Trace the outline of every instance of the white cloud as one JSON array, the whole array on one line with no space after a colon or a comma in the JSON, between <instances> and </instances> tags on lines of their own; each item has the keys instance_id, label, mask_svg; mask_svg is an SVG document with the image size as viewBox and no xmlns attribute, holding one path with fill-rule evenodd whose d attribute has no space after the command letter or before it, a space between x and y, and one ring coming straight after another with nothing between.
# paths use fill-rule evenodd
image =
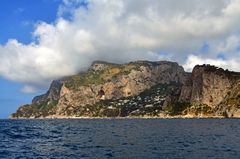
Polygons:
<instances>
[{"instance_id":1,"label":"white cloud","mask_svg":"<svg viewBox=\"0 0 240 159\"><path fill-rule=\"evenodd\" d=\"M217 49L217 52L225 52L231 54L229 53L234 53L232 54L236 53L237 50L235 50L239 47L240 43L240 35L236 36L238 35L232 35L234 36L230 36L218 44L215 44Z\"/></svg>"},{"instance_id":2,"label":"white cloud","mask_svg":"<svg viewBox=\"0 0 240 159\"><path fill-rule=\"evenodd\" d=\"M240 0L169 0L94 0L64 0L64 4L59 7L58 17L54 23L50 24L43 22L36 24L36 28L33 34L34 40L31 44L26 45L16 40L10 40L4 45L0 45L0 75L11 80L16 81L35 86L46 87L51 80L76 73L81 70L89 66L92 61L97 60L103 60L120 63L135 60L164 60L164 59L177 61L185 66L186 70L191 70L195 64L206 63L210 63L229 68L238 71L240 67L236 59L240 59L239 47L240 17ZM207 53L201 53L200 50L204 42L208 43L210 48ZM227 59L217 59L220 52ZM70 18L64 20L65 14L71 14ZM78 4L88 3L87 8ZM199 55L191 55L196 52Z\"/></svg>"},{"instance_id":3,"label":"white cloud","mask_svg":"<svg viewBox=\"0 0 240 159\"><path fill-rule=\"evenodd\" d=\"M239 62L240 58L227 60L219 59L202 58L202 57L194 55L190 55L187 59L186 63L182 66L184 67L186 71L191 72L194 66L197 65L207 64L214 65L218 67L220 67L226 69L238 71L240 72Z\"/></svg>"},{"instance_id":4,"label":"white cloud","mask_svg":"<svg viewBox=\"0 0 240 159\"><path fill-rule=\"evenodd\" d=\"M26 93L33 93L37 92L37 89L34 87L33 86L25 85L21 90L21 92Z\"/></svg>"}]
</instances>

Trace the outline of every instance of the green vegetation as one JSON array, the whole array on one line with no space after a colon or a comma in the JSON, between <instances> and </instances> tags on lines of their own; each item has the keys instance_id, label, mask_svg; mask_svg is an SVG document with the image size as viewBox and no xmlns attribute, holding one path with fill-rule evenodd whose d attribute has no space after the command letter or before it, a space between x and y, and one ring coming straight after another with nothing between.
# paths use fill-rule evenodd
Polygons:
<instances>
[{"instance_id":1,"label":"green vegetation","mask_svg":"<svg viewBox=\"0 0 240 159\"><path fill-rule=\"evenodd\" d=\"M144 91L137 96L126 97L119 99L106 100L102 100L98 102L93 105L78 106L66 105L63 109L61 115L83 117L85 116L90 117L114 117L137 116L158 116L163 111L163 104L167 96L172 95L179 95L180 85L175 83L169 84L159 84L152 87ZM59 103L56 101L46 101L36 104L27 105L20 108L17 113L13 114L13 117L27 117L25 118L34 117L43 117L55 114L56 112L56 105ZM178 114L183 111L186 107L184 105L180 105L180 107L173 107L168 111L172 114ZM120 73L116 68L112 68L109 70L109 74L115 74Z\"/></svg>"},{"instance_id":2,"label":"green vegetation","mask_svg":"<svg viewBox=\"0 0 240 159\"><path fill-rule=\"evenodd\" d=\"M72 106L67 106L65 111L65 115L70 116L77 116L82 117L80 116L97 117L115 117L138 116L158 116L163 110L163 104L167 95L179 92L179 85L175 83L170 83L172 84L160 84L153 86L153 87L142 92L140 95L136 96L125 97L120 99L104 100L102 100L93 105L77 106L73 108Z\"/></svg>"},{"instance_id":3,"label":"green vegetation","mask_svg":"<svg viewBox=\"0 0 240 159\"><path fill-rule=\"evenodd\" d=\"M87 86L93 84L102 84L106 81L102 78L103 71L99 71L97 72L89 72L85 74L77 75L69 77L66 82L65 85L67 88L75 89L81 86Z\"/></svg>"},{"instance_id":4,"label":"green vegetation","mask_svg":"<svg viewBox=\"0 0 240 159\"><path fill-rule=\"evenodd\" d=\"M240 97L236 96L238 97L231 97L227 99L226 103L229 105L240 105Z\"/></svg>"},{"instance_id":5,"label":"green vegetation","mask_svg":"<svg viewBox=\"0 0 240 159\"><path fill-rule=\"evenodd\" d=\"M203 115L209 115L213 114L213 109L207 105L203 104L196 104L192 105L191 103L184 102L180 103L182 102L178 102L174 104L167 107L166 110L167 111L169 115L173 116L178 115L182 115L191 114L196 116Z\"/></svg>"},{"instance_id":6,"label":"green vegetation","mask_svg":"<svg viewBox=\"0 0 240 159\"><path fill-rule=\"evenodd\" d=\"M235 85L233 89L229 92L227 93L227 97L226 95L224 102L223 100L223 104L227 105L240 107L240 82L239 80L238 84Z\"/></svg>"},{"instance_id":7,"label":"green vegetation","mask_svg":"<svg viewBox=\"0 0 240 159\"><path fill-rule=\"evenodd\" d=\"M54 114L54 109L58 103L58 101L50 101L52 102L47 101L43 101L43 102L36 104L28 104L21 107L17 110L18 111L11 116L16 117L23 117L28 118L33 117L37 118L42 117L46 117L46 116Z\"/></svg>"},{"instance_id":8,"label":"green vegetation","mask_svg":"<svg viewBox=\"0 0 240 159\"><path fill-rule=\"evenodd\" d=\"M186 102L180 103L182 102L177 102L177 103L170 105L167 106L166 111L168 114L172 116L177 115L185 115L186 112L183 111L185 111L191 107L191 104Z\"/></svg>"},{"instance_id":9,"label":"green vegetation","mask_svg":"<svg viewBox=\"0 0 240 159\"><path fill-rule=\"evenodd\" d=\"M197 115L208 115L213 114L213 109L207 105L203 104L195 104L197 105L192 105L188 111L192 114Z\"/></svg>"},{"instance_id":10,"label":"green vegetation","mask_svg":"<svg viewBox=\"0 0 240 159\"><path fill-rule=\"evenodd\" d=\"M180 85L182 84L180 84L173 82L169 84L158 84L154 86L149 89L146 90L141 93L140 94L139 96L143 97L143 98L147 96L151 96L156 94L156 93L160 95L168 95L177 93L179 93L175 91L182 86Z\"/></svg>"},{"instance_id":11,"label":"green vegetation","mask_svg":"<svg viewBox=\"0 0 240 159\"><path fill-rule=\"evenodd\" d=\"M123 74L128 74L132 71L130 70L137 70L141 67L139 65L135 64L128 64L124 65L111 65L107 68L101 71L95 71L89 70L88 72L77 75L72 76L67 79L65 85L66 87L72 89L76 89L81 86L87 86L95 84L96 85L103 84L112 80L113 77L116 77Z\"/></svg>"},{"instance_id":12,"label":"green vegetation","mask_svg":"<svg viewBox=\"0 0 240 159\"><path fill-rule=\"evenodd\" d=\"M85 117L83 116L92 117L115 117L119 116L120 111L121 110L116 107L108 107L109 103L109 101L101 101L93 105L77 106L73 108L74 107L68 106L67 106L64 112L66 113L64 115L70 116Z\"/></svg>"}]
</instances>

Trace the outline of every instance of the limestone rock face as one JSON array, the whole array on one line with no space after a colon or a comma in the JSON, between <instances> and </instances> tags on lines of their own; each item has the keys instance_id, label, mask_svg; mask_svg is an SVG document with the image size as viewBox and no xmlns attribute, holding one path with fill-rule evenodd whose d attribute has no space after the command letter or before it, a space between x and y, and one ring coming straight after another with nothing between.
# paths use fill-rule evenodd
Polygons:
<instances>
[{"instance_id":1,"label":"limestone rock face","mask_svg":"<svg viewBox=\"0 0 240 159\"><path fill-rule=\"evenodd\" d=\"M226 117L240 117L240 80L238 80L234 85L231 90L227 92L227 94L223 100L216 108L216 114L218 115L222 115Z\"/></svg>"},{"instance_id":2,"label":"limestone rock face","mask_svg":"<svg viewBox=\"0 0 240 159\"><path fill-rule=\"evenodd\" d=\"M118 66L118 64L115 64L102 61L94 61L90 67L89 70L96 71L102 71L110 67L111 66Z\"/></svg>"},{"instance_id":3,"label":"limestone rock face","mask_svg":"<svg viewBox=\"0 0 240 159\"><path fill-rule=\"evenodd\" d=\"M95 94L90 87L83 86L78 88L78 90L67 90L67 89L64 85L61 90L64 90L61 92L65 92L63 96L61 96L58 102L56 111L56 115L68 115L66 114L69 108L70 109L74 109L77 107L84 106L88 104L89 105L91 105L96 102Z\"/></svg>"},{"instance_id":4,"label":"limestone rock face","mask_svg":"<svg viewBox=\"0 0 240 159\"><path fill-rule=\"evenodd\" d=\"M232 74L229 74L223 70L218 68L210 67L212 66L204 67L197 66L193 72L193 80L194 82L192 92L191 102L203 103L212 107L217 106L224 98L227 94L228 91L230 91L236 81L236 77L235 79ZM199 79L196 78L199 77ZM203 86L202 87L202 88L199 87ZM201 92L198 91L201 90Z\"/></svg>"},{"instance_id":5,"label":"limestone rock face","mask_svg":"<svg viewBox=\"0 0 240 159\"><path fill-rule=\"evenodd\" d=\"M189 74L186 74L186 79L182 87L179 99L179 102L190 102L192 94L192 84L193 86L192 82L191 73L187 73Z\"/></svg>"},{"instance_id":6,"label":"limestone rock face","mask_svg":"<svg viewBox=\"0 0 240 159\"><path fill-rule=\"evenodd\" d=\"M139 62L139 67L135 69L129 70L129 74L121 74L115 77L111 81L104 84L103 83L103 87L106 92L106 98L108 99L125 97L138 95L141 92L159 83L171 83L169 82L182 83L186 79L185 74L185 73L182 67L178 66L176 63L164 62L155 63L155 65L154 65L150 63L143 63Z\"/></svg>"},{"instance_id":7,"label":"limestone rock face","mask_svg":"<svg viewBox=\"0 0 240 159\"><path fill-rule=\"evenodd\" d=\"M62 81L58 80L54 80L51 84L51 85L47 93L39 96L35 96L37 97L33 98L32 103L37 104L38 104L44 101L49 100L53 101L54 99L55 101L59 100L60 96L60 93L62 85Z\"/></svg>"},{"instance_id":8,"label":"limestone rock face","mask_svg":"<svg viewBox=\"0 0 240 159\"><path fill-rule=\"evenodd\" d=\"M188 101L193 104L204 104L214 108L220 104L226 96L228 92L232 89L237 80L240 79L240 74L223 70L223 69L208 65L204 65L200 66L196 66L193 70L192 74L188 79L182 88L182 89L179 101Z\"/></svg>"},{"instance_id":9,"label":"limestone rock face","mask_svg":"<svg viewBox=\"0 0 240 159\"><path fill-rule=\"evenodd\" d=\"M104 83L100 84L90 84L86 86L80 86L74 89L68 89L66 92L66 87L64 83L60 91L66 93L61 93L60 99L58 103L57 108L56 115L66 115L67 109L74 109L77 107L83 107L86 105L92 105L101 100L97 97L97 93L102 87L105 93L106 99L119 99L124 97L135 96L147 89L159 83L168 83L172 82L179 83L183 83L186 78L183 68L176 63L168 62L150 62L142 61L140 62L132 63L124 65L117 65L99 62L94 62L90 69L94 73L98 72L100 71L103 75L106 72L113 72ZM120 72L125 69L125 72ZM114 71L118 72L115 75Z\"/></svg>"}]
</instances>

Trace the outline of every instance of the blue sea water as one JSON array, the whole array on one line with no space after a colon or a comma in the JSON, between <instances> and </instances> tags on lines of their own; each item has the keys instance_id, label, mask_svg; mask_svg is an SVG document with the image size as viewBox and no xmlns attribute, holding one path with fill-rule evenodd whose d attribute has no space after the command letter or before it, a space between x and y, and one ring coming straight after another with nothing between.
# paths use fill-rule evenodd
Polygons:
<instances>
[{"instance_id":1,"label":"blue sea water","mask_svg":"<svg viewBox=\"0 0 240 159\"><path fill-rule=\"evenodd\" d=\"M197 158L201 159L205 158L224 159L240 159L240 120L236 119L110 119L79 119L65 120L0 120L0 158L16 158L21 159L30 158L49 159L47 158L66 159L92 159L113 158L126 159L131 158L135 159L141 158L145 159L149 158L164 159L183 159L187 158L192 159Z\"/></svg>"}]
</instances>

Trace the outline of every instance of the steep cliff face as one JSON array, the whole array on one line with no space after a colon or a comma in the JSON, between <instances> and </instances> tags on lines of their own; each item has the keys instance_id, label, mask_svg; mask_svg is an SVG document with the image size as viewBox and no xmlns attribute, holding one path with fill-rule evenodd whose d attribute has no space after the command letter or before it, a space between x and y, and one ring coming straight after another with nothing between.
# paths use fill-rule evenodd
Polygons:
<instances>
[{"instance_id":1,"label":"steep cliff face","mask_svg":"<svg viewBox=\"0 0 240 159\"><path fill-rule=\"evenodd\" d=\"M209 106L213 108L219 105L223 100L226 96L228 92L232 89L234 85L240 77L240 73L231 72L223 70L223 69L208 65L203 65L201 66L196 66L193 70L192 74L188 79L183 88L181 93L180 100L185 101L190 101L190 103L195 104L204 104Z\"/></svg>"},{"instance_id":2,"label":"steep cliff face","mask_svg":"<svg viewBox=\"0 0 240 159\"><path fill-rule=\"evenodd\" d=\"M30 118L49 117L105 117L128 116L163 116L186 115L199 116L199 114L205 116L229 116L240 117L240 101L239 88L240 74L235 72L231 72L209 65L196 66L191 73L186 73L183 68L176 63L165 61L154 62L144 61L132 62L127 64L121 65L97 61L92 64L88 71L53 82L50 87L49 91L45 94L34 98L31 104L20 107L17 112L11 116L15 118L24 117ZM100 90L104 93L104 99L98 95Z\"/></svg>"},{"instance_id":3,"label":"steep cliff face","mask_svg":"<svg viewBox=\"0 0 240 159\"><path fill-rule=\"evenodd\" d=\"M239 80L233 85L232 89L227 92L227 94L221 103L215 108L216 112L216 114L225 116L226 117L240 117L240 80Z\"/></svg>"},{"instance_id":4,"label":"steep cliff face","mask_svg":"<svg viewBox=\"0 0 240 159\"><path fill-rule=\"evenodd\" d=\"M217 106L224 98L233 86L233 85L236 81L234 77L234 74L231 74L224 70L220 68L216 68L213 66L196 66L193 72L193 84L191 102L194 103L202 103L207 105L213 107Z\"/></svg>"},{"instance_id":5,"label":"steep cliff face","mask_svg":"<svg viewBox=\"0 0 240 159\"><path fill-rule=\"evenodd\" d=\"M214 66L206 65L200 65L202 66L197 65L193 70L192 74L188 78L182 88L181 93L179 100L181 102L185 102L190 104L188 112L192 112L196 113L201 113L203 108L207 110L209 115L214 116L223 116L240 117L239 108L238 110L239 101L239 97L236 95L238 91L238 86L237 84L240 78L240 73L234 72L230 72L221 68L218 68Z\"/></svg>"},{"instance_id":6,"label":"steep cliff face","mask_svg":"<svg viewBox=\"0 0 240 159\"><path fill-rule=\"evenodd\" d=\"M63 83L59 80L56 80L52 82L49 89L47 93L39 96L34 97L32 101L33 104L39 104L43 102L48 100L52 101L56 101L59 100L60 96L60 91Z\"/></svg>"}]
</instances>

